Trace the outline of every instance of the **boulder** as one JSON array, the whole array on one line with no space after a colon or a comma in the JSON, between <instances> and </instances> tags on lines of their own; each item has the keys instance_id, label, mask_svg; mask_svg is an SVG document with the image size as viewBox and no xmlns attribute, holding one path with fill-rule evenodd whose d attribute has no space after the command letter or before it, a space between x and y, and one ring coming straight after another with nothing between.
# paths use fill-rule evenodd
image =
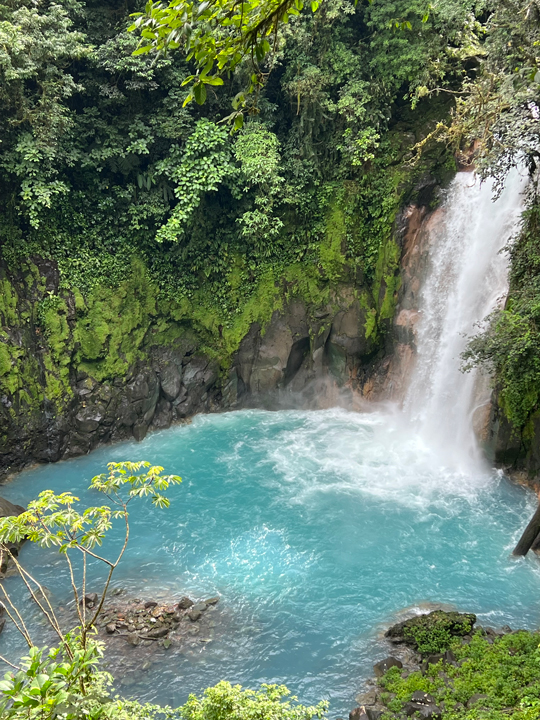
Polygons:
<instances>
[{"instance_id":1,"label":"boulder","mask_svg":"<svg viewBox=\"0 0 540 720\"><path fill-rule=\"evenodd\" d=\"M366 712L364 706L360 706L353 709L349 714L349 720L369 720Z\"/></svg>"},{"instance_id":2,"label":"boulder","mask_svg":"<svg viewBox=\"0 0 540 720\"><path fill-rule=\"evenodd\" d=\"M154 639L164 637L168 634L170 628L166 626L159 626L161 627L156 627L150 630L147 634L148 637Z\"/></svg>"},{"instance_id":3,"label":"boulder","mask_svg":"<svg viewBox=\"0 0 540 720\"><path fill-rule=\"evenodd\" d=\"M440 708L436 705L435 700L430 694L423 691L415 691L412 696L411 701L405 703L404 708L405 713L408 717L417 713L423 719L427 720L441 718L442 713Z\"/></svg>"},{"instance_id":4,"label":"boulder","mask_svg":"<svg viewBox=\"0 0 540 720\"><path fill-rule=\"evenodd\" d=\"M128 643L134 647L139 645L140 643L140 639L138 635L134 633L130 633L125 636Z\"/></svg>"},{"instance_id":5,"label":"boulder","mask_svg":"<svg viewBox=\"0 0 540 720\"><path fill-rule=\"evenodd\" d=\"M190 598L186 597L182 597L178 603L178 608L183 609L187 609L193 606L193 602Z\"/></svg>"},{"instance_id":6,"label":"boulder","mask_svg":"<svg viewBox=\"0 0 540 720\"><path fill-rule=\"evenodd\" d=\"M360 694L355 698L359 705L363 706L370 705L376 705L378 698L377 691L374 687L364 693Z\"/></svg>"},{"instance_id":7,"label":"boulder","mask_svg":"<svg viewBox=\"0 0 540 720\"><path fill-rule=\"evenodd\" d=\"M177 365L173 362L169 362L161 368L160 375L160 380L161 390L165 399L170 402L176 399L179 395L181 383L181 373Z\"/></svg>"},{"instance_id":8,"label":"boulder","mask_svg":"<svg viewBox=\"0 0 540 720\"><path fill-rule=\"evenodd\" d=\"M0 497L0 518L8 517L13 516L17 516L24 512L25 512L25 508L19 505L14 504L4 498Z\"/></svg>"},{"instance_id":9,"label":"boulder","mask_svg":"<svg viewBox=\"0 0 540 720\"><path fill-rule=\"evenodd\" d=\"M380 720L383 714L383 711L374 709L375 708L366 707L365 712L368 718L368 720Z\"/></svg>"},{"instance_id":10,"label":"boulder","mask_svg":"<svg viewBox=\"0 0 540 720\"><path fill-rule=\"evenodd\" d=\"M114 634L114 633L116 630L116 624L113 622L106 624L106 632L109 634Z\"/></svg>"},{"instance_id":11,"label":"boulder","mask_svg":"<svg viewBox=\"0 0 540 720\"><path fill-rule=\"evenodd\" d=\"M191 621L195 622L195 621L199 620L202 615L202 611L200 610L195 610L193 607L192 609L188 611L187 615Z\"/></svg>"},{"instance_id":12,"label":"boulder","mask_svg":"<svg viewBox=\"0 0 540 720\"><path fill-rule=\"evenodd\" d=\"M401 661L394 657L390 656L374 665L374 670L376 677L382 677L391 667L395 667L402 668L403 666Z\"/></svg>"},{"instance_id":13,"label":"boulder","mask_svg":"<svg viewBox=\"0 0 540 720\"><path fill-rule=\"evenodd\" d=\"M205 600L204 602L208 605L216 605L219 601L220 598L217 596Z\"/></svg>"},{"instance_id":14,"label":"boulder","mask_svg":"<svg viewBox=\"0 0 540 720\"><path fill-rule=\"evenodd\" d=\"M90 609L94 608L96 604L97 606L98 601L98 597L97 593L87 593L84 597L80 602L84 602L85 606Z\"/></svg>"}]
</instances>

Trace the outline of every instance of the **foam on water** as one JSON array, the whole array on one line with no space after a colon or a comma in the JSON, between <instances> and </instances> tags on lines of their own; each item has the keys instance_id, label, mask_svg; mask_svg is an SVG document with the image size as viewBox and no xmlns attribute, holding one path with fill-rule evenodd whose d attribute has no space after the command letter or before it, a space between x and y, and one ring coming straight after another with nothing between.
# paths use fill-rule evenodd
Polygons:
<instances>
[{"instance_id":1,"label":"foam on water","mask_svg":"<svg viewBox=\"0 0 540 720\"><path fill-rule=\"evenodd\" d=\"M125 660L115 665L122 689L142 698L177 703L223 678L250 686L263 682L284 682L307 703L329 697L333 716L349 711L375 660L386 652L381 643L380 630L407 607L412 613L439 603L477 612L492 625L537 626L540 576L535 558L516 561L509 556L516 536L532 511L535 497L493 473L468 477L440 464L420 438L400 425L400 418L378 413L361 415L341 410L316 412L288 411L282 412L246 411L195 418L194 423L154 434L139 444L125 443L98 450L89 456L24 472L2 491L10 499L24 503L44 488L75 491L87 503L98 499L84 488L109 459L145 458L183 476L184 484L172 490L172 508L162 512L146 504L133 510L132 542L114 584L139 597L221 596L213 641L180 652L162 650L149 670L132 672ZM20 554L25 565L41 577L58 605L66 606L70 594L68 577L60 557L27 545ZM16 656L22 649L11 627L0 636L0 654ZM15 597L28 604L24 590L14 578L9 587ZM90 567L91 582L97 583L99 569ZM113 533L112 546L121 536Z\"/></svg>"}]
</instances>

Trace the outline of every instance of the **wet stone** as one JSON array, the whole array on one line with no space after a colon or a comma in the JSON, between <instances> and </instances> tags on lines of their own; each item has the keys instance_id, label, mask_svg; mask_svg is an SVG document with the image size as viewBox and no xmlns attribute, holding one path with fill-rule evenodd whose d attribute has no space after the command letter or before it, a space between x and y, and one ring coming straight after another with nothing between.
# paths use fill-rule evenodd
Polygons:
<instances>
[{"instance_id":1,"label":"wet stone","mask_svg":"<svg viewBox=\"0 0 540 720\"><path fill-rule=\"evenodd\" d=\"M374 705L377 701L377 691L373 688L355 697L357 703L361 706L370 705Z\"/></svg>"},{"instance_id":2,"label":"wet stone","mask_svg":"<svg viewBox=\"0 0 540 720\"><path fill-rule=\"evenodd\" d=\"M403 663L395 657L390 656L374 665L374 670L376 677L381 677L392 667L403 668Z\"/></svg>"},{"instance_id":3,"label":"wet stone","mask_svg":"<svg viewBox=\"0 0 540 720\"><path fill-rule=\"evenodd\" d=\"M161 626L163 627L157 627L150 630L147 635L150 638L160 638L165 636L168 634L169 630L170 629L165 626Z\"/></svg>"},{"instance_id":4,"label":"wet stone","mask_svg":"<svg viewBox=\"0 0 540 720\"><path fill-rule=\"evenodd\" d=\"M186 597L182 597L178 603L178 608L183 609L187 609L193 606L194 604L192 600L190 598Z\"/></svg>"}]
</instances>

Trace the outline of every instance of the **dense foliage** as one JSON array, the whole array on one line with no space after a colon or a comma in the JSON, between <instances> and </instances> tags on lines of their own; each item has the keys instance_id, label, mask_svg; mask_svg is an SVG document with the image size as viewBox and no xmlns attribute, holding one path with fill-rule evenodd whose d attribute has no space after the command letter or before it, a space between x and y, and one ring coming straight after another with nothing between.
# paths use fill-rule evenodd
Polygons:
<instances>
[{"instance_id":1,"label":"dense foliage","mask_svg":"<svg viewBox=\"0 0 540 720\"><path fill-rule=\"evenodd\" d=\"M457 664L447 664L442 661L428 665L425 672L413 672L402 678L399 668L391 668L379 682L388 693L386 697L387 706L392 713L401 713L406 702L410 701L414 691L428 692L442 711L442 720L537 720L540 710L540 638L539 634L522 631L495 638L486 637L481 631L476 631L470 643L464 645L459 638L450 645Z\"/></svg>"},{"instance_id":2,"label":"dense foliage","mask_svg":"<svg viewBox=\"0 0 540 720\"><path fill-rule=\"evenodd\" d=\"M435 611L431 613L411 618L403 624L402 635L408 646L413 648L421 654L439 653L448 649L456 637L462 637L471 633L476 620L476 615L439 611Z\"/></svg>"},{"instance_id":3,"label":"dense foliage","mask_svg":"<svg viewBox=\"0 0 540 720\"><path fill-rule=\"evenodd\" d=\"M347 239L347 258L367 273L373 273L376 252L387 236L405 186L396 168L413 141L410 132L428 132L425 103L412 115L406 105L436 86L459 84L465 73L465 55L479 43L471 13L476 3L447 0L423 22L425 6L421 0L365 4L339 0L327 0L316 13L302 12L279 30L283 40L271 74L244 131L232 137L220 121L230 113L230 102L245 85L248 61L220 86L208 91L205 107L183 106L189 91L183 85L194 69L179 51L162 57L132 56L139 40L127 31L128 11L138 10L136 5L44 1L1 6L1 104L4 120L1 132L2 212L0 236L4 257L13 265L28 254L52 257L59 261L65 286L87 290L101 280L111 283L123 277L134 255L143 259L152 278L173 297L191 295L203 282L212 286L211 296L226 306L238 274L244 294L250 295L265 270L299 261L317 264L332 201L346 185L359 232ZM259 175L260 164L272 156L272 168ZM435 108L435 115L445 114L444 106Z\"/></svg>"}]
</instances>

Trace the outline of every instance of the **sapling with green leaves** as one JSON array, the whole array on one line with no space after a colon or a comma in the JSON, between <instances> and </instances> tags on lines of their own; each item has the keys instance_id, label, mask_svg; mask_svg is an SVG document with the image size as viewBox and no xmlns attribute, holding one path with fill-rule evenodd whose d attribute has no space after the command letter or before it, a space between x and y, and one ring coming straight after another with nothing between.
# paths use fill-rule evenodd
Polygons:
<instances>
[{"instance_id":1,"label":"sapling with green leaves","mask_svg":"<svg viewBox=\"0 0 540 720\"><path fill-rule=\"evenodd\" d=\"M191 694L186 705L176 709L124 699L114 694L113 677L99 668L105 644L92 637L114 571L124 555L130 537L129 506L137 498L150 497L153 505L162 508L169 508L170 502L165 493L169 486L182 482L177 475L162 475L163 468L144 462L121 462L108 464L108 473L93 477L90 488L106 495L111 505L94 506L78 512L79 499L69 492L57 494L49 490L40 494L21 515L0 520L0 548L10 556L34 601L59 637L59 646L47 649L35 646L21 613L10 597L4 583L0 584L7 612L29 646L28 654L15 663L0 657L11 668L0 683L0 717L4 720L158 720L202 720L210 717L225 720L301 720L322 719L328 705L325 701L311 707L300 705L284 686L264 685L256 692L224 681L205 691L201 699ZM21 564L9 547L25 539L44 547L55 547L66 558L80 626L68 632L63 632L44 588ZM107 569L100 600L87 618L85 601L87 562L90 558L103 562ZM115 558L109 559L98 551L115 519L125 523L123 543ZM82 554L82 579L78 585L71 553Z\"/></svg>"},{"instance_id":2,"label":"sapling with green leaves","mask_svg":"<svg viewBox=\"0 0 540 720\"><path fill-rule=\"evenodd\" d=\"M37 499L29 503L27 511L18 516L0 519L0 548L12 561L35 603L64 646L68 657L73 660L73 649L66 639L51 603L44 588L21 564L11 546L26 539L43 547L56 547L66 560L80 627L80 645L84 650L87 646L88 636L101 612L112 577L126 550L130 536L129 507L136 498L150 497L153 505L166 509L171 504L165 493L170 485L181 483L181 478L175 475L163 475L163 468L144 461L134 462L108 463L108 472L94 477L89 487L105 495L111 504L89 507L80 513L78 509L79 498L69 492L56 494L51 490L43 491ZM97 605L88 612L85 600L87 585L87 566L89 559L98 560L106 566L107 572ZM100 554L99 550L114 520L123 521L125 527L122 545L117 555L111 559ZM5 583L0 583L4 604L8 615L31 649L33 642L21 613L9 596ZM81 576L78 583L72 553L82 555Z\"/></svg>"}]
</instances>

